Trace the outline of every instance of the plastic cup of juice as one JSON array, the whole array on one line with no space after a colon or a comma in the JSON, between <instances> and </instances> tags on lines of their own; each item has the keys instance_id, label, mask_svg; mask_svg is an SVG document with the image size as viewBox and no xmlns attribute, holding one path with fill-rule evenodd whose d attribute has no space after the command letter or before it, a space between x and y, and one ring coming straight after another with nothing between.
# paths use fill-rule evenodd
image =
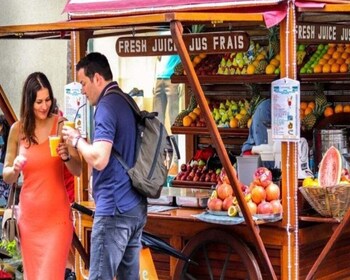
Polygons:
<instances>
[{"instance_id":1,"label":"plastic cup of juice","mask_svg":"<svg viewBox=\"0 0 350 280\"><path fill-rule=\"evenodd\" d=\"M49 136L49 140L50 152L52 157L56 157L58 156L57 152L57 148L59 144L61 141L61 137L56 135L52 135L54 136Z\"/></svg>"},{"instance_id":2,"label":"plastic cup of juice","mask_svg":"<svg viewBox=\"0 0 350 280\"><path fill-rule=\"evenodd\" d=\"M72 127L74 130L75 128L75 122L73 121L64 121L64 125Z\"/></svg>"}]
</instances>

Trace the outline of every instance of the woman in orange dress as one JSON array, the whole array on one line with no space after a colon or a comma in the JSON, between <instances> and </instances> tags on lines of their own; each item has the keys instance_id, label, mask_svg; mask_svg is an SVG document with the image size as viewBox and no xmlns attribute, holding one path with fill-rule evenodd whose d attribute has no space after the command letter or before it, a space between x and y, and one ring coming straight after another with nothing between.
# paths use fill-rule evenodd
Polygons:
<instances>
[{"instance_id":1,"label":"woman in orange dress","mask_svg":"<svg viewBox=\"0 0 350 280\"><path fill-rule=\"evenodd\" d=\"M73 175L78 176L81 170L81 162L78 152L61 142L56 151L59 156L51 157L49 143L49 135L60 134L63 118L52 114L53 98L52 88L47 78L43 73L36 72L29 75L23 87L20 120L12 125L9 138L3 173L5 181L9 183L16 181L21 172L23 176L23 183L19 199L19 205L18 222L25 280L37 280L41 279L54 280L63 280L69 251L72 241L73 225L71 216L70 205L64 183L64 163Z\"/></svg>"}]
</instances>

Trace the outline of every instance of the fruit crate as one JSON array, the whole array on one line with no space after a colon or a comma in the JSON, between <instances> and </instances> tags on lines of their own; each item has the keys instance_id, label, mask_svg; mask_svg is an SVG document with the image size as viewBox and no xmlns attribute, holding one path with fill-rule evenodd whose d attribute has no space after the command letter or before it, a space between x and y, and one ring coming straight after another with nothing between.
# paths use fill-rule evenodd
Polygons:
<instances>
[{"instance_id":1,"label":"fruit crate","mask_svg":"<svg viewBox=\"0 0 350 280\"><path fill-rule=\"evenodd\" d=\"M315 210L322 216L327 217L332 217L337 219L341 219L344 215L350 206L350 184L340 184L335 186L323 187L300 187L299 189L302 194L307 201L312 207Z\"/></svg>"}]
</instances>

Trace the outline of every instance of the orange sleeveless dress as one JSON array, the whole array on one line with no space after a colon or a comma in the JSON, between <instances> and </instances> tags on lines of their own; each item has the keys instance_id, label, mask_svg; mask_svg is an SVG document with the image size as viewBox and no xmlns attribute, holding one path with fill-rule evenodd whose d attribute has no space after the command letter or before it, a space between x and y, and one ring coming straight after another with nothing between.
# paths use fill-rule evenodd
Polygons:
<instances>
[{"instance_id":1,"label":"orange sleeveless dress","mask_svg":"<svg viewBox=\"0 0 350 280\"><path fill-rule=\"evenodd\" d=\"M68 255L72 240L73 226L69 201L64 184L63 167L63 162L60 157L51 157L49 147L49 141L47 140L37 145L32 145L27 149L23 139L20 144L20 153L27 158L27 162L23 169L23 183L19 200L19 205L18 222L21 240L21 247L25 280L63 280ZM55 124L52 129L51 134L56 134L58 117L56 118Z\"/></svg>"}]
</instances>

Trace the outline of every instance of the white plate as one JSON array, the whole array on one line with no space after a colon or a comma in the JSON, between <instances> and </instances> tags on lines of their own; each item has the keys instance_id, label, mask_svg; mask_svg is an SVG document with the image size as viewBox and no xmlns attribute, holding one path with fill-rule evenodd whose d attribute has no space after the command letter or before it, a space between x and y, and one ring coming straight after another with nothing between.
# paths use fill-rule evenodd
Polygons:
<instances>
[{"instance_id":1,"label":"white plate","mask_svg":"<svg viewBox=\"0 0 350 280\"><path fill-rule=\"evenodd\" d=\"M207 212L213 215L220 216L228 216L228 212L226 211L219 211L207 210Z\"/></svg>"}]
</instances>

